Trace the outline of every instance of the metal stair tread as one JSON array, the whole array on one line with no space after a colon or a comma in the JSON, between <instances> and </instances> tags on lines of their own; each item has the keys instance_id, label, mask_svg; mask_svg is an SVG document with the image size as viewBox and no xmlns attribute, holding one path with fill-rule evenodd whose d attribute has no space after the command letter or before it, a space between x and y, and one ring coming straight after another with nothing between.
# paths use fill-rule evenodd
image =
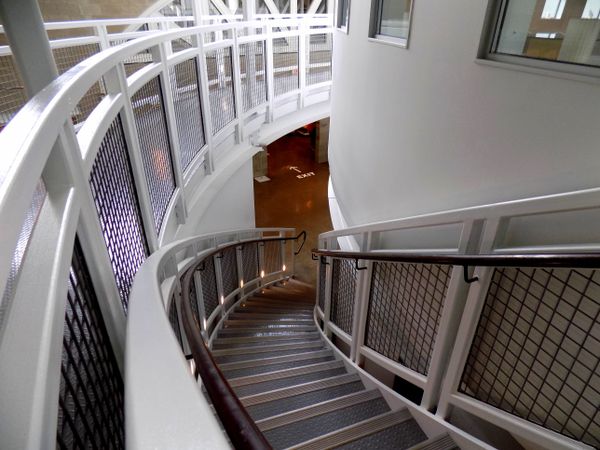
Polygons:
<instances>
[{"instance_id":1,"label":"metal stair tread","mask_svg":"<svg viewBox=\"0 0 600 450\"><path fill-rule=\"evenodd\" d=\"M306 352L290 355L269 358L227 363L220 364L219 367L222 371L268 365L280 363L284 362L297 361L333 355L332 350L328 349L324 350L320 350L312 352Z\"/></svg>"},{"instance_id":2,"label":"metal stair tread","mask_svg":"<svg viewBox=\"0 0 600 450\"><path fill-rule=\"evenodd\" d=\"M407 450L453 450L459 448L453 440L448 434L444 434L432 437L427 440L413 446Z\"/></svg>"},{"instance_id":3,"label":"metal stair tread","mask_svg":"<svg viewBox=\"0 0 600 450\"><path fill-rule=\"evenodd\" d=\"M364 390L339 397L284 413L264 419L256 421L261 431L266 431L327 413L335 411L343 408L379 398L381 397L380 391L374 389L369 390Z\"/></svg>"},{"instance_id":4,"label":"metal stair tread","mask_svg":"<svg viewBox=\"0 0 600 450\"><path fill-rule=\"evenodd\" d=\"M314 364L283 370L279 370L262 374L248 376L228 379L228 381L232 388L251 385L284 378L289 378L295 376L331 369L335 369L344 367L343 361L335 360L327 362Z\"/></svg>"},{"instance_id":5,"label":"metal stair tread","mask_svg":"<svg viewBox=\"0 0 600 450\"><path fill-rule=\"evenodd\" d=\"M212 351L213 356L219 356L234 355L250 353L263 353L281 350L291 350L311 348L322 347L325 345L323 341L319 340L313 341L315 342L286 344L279 344L260 347L244 347L232 349L220 349Z\"/></svg>"},{"instance_id":6,"label":"metal stair tread","mask_svg":"<svg viewBox=\"0 0 600 450\"><path fill-rule=\"evenodd\" d=\"M359 375L355 373L350 373L292 386L243 397L240 398L241 403L246 407L294 396L343 384L360 381Z\"/></svg>"},{"instance_id":7,"label":"metal stair tread","mask_svg":"<svg viewBox=\"0 0 600 450\"><path fill-rule=\"evenodd\" d=\"M300 324L274 322L270 321L266 323L258 323L254 326L252 326L254 321L241 320L241 323L225 321L223 330L228 330L235 329L240 331L245 330L304 330L306 331L316 329L314 322L307 326L305 322Z\"/></svg>"},{"instance_id":8,"label":"metal stair tread","mask_svg":"<svg viewBox=\"0 0 600 450\"><path fill-rule=\"evenodd\" d=\"M238 312L234 312L229 315L229 320L265 320L294 321L298 320L302 321L307 320L312 320L312 314L289 314L267 313L260 313Z\"/></svg>"},{"instance_id":9,"label":"metal stair tread","mask_svg":"<svg viewBox=\"0 0 600 450\"><path fill-rule=\"evenodd\" d=\"M337 447L392 426L413 419L407 408L401 410L385 413L340 429L330 433L308 440L297 445L292 446L287 450L319 450L325 448L332 448Z\"/></svg>"},{"instance_id":10,"label":"metal stair tread","mask_svg":"<svg viewBox=\"0 0 600 450\"><path fill-rule=\"evenodd\" d=\"M313 343L320 340L320 335L316 332L312 335L308 334L301 336L296 336L292 335L286 336L250 336L242 337L220 338L216 339L213 343L213 351L231 348L239 348L248 347L248 348L267 345L270 343L283 341L288 344Z\"/></svg>"}]
</instances>

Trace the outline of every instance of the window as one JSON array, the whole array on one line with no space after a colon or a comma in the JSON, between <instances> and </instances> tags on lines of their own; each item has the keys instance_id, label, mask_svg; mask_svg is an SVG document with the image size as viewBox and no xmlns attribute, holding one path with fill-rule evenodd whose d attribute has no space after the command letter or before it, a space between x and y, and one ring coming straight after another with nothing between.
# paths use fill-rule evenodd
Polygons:
<instances>
[{"instance_id":1,"label":"window","mask_svg":"<svg viewBox=\"0 0 600 450\"><path fill-rule=\"evenodd\" d=\"M503 0L494 5L492 30L487 48L487 58L494 60L519 63L536 67L593 75L597 75L596 67L600 67L600 0Z\"/></svg>"},{"instance_id":2,"label":"window","mask_svg":"<svg viewBox=\"0 0 600 450\"><path fill-rule=\"evenodd\" d=\"M372 4L370 37L377 39L394 43L407 48L409 35L411 14L412 10L412 0L373 0Z\"/></svg>"},{"instance_id":3,"label":"window","mask_svg":"<svg viewBox=\"0 0 600 450\"><path fill-rule=\"evenodd\" d=\"M348 33L350 4L350 0L338 0L337 4L336 21L336 27Z\"/></svg>"}]
</instances>

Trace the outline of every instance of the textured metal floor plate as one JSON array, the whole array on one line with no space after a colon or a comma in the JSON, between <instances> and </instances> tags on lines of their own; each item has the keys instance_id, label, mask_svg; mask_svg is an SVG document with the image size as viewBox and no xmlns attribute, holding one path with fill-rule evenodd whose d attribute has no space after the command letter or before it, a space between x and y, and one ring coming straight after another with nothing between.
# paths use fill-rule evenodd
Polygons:
<instances>
[{"instance_id":1,"label":"textured metal floor plate","mask_svg":"<svg viewBox=\"0 0 600 450\"><path fill-rule=\"evenodd\" d=\"M322 341L317 341L313 342L310 342L287 344L266 345L259 348L246 348L226 349L212 350L212 356L220 356L253 353L263 353L275 351L308 349L317 348L323 345Z\"/></svg>"},{"instance_id":2,"label":"textured metal floor plate","mask_svg":"<svg viewBox=\"0 0 600 450\"><path fill-rule=\"evenodd\" d=\"M275 337L271 336L265 337L228 338L222 338L218 339L213 342L213 350L242 348L257 347L262 347L279 343L298 344L315 342L320 341L320 336L317 332L311 335L299 337L291 336ZM232 341L229 339L236 339L237 341Z\"/></svg>"},{"instance_id":3,"label":"textured metal floor plate","mask_svg":"<svg viewBox=\"0 0 600 450\"><path fill-rule=\"evenodd\" d=\"M415 444L420 442L427 438L427 437L415 421L411 419L399 424L394 425L390 427L364 437L355 440L347 444L337 447L336 450L405 450L411 448Z\"/></svg>"},{"instance_id":4,"label":"textured metal floor plate","mask_svg":"<svg viewBox=\"0 0 600 450\"><path fill-rule=\"evenodd\" d=\"M286 378L332 369L343 368L344 366L342 361L335 360L327 362L303 366L285 370L279 370L262 374L236 378L228 380L230 385L234 388L244 386L275 380Z\"/></svg>"},{"instance_id":5,"label":"textured metal floor plate","mask_svg":"<svg viewBox=\"0 0 600 450\"><path fill-rule=\"evenodd\" d=\"M223 371L224 375L229 379L261 374L274 371L278 371L290 369L305 365L309 365L332 361L334 358L332 354L331 355L315 358L304 360L294 360L286 362L264 366L246 368Z\"/></svg>"},{"instance_id":6,"label":"textured metal floor plate","mask_svg":"<svg viewBox=\"0 0 600 450\"><path fill-rule=\"evenodd\" d=\"M378 390L365 390L311 405L273 417L261 420L256 422L262 432L270 430L324 414L381 397L381 395Z\"/></svg>"},{"instance_id":7,"label":"textured metal floor plate","mask_svg":"<svg viewBox=\"0 0 600 450\"><path fill-rule=\"evenodd\" d=\"M390 410L389 407L383 398L379 395L378 398L369 400L361 403L350 405L344 408L328 412L267 431L263 433L274 449L283 449L308 440L313 438L317 438L345 427L350 427L367 419L381 415Z\"/></svg>"},{"instance_id":8,"label":"textured metal floor plate","mask_svg":"<svg viewBox=\"0 0 600 450\"><path fill-rule=\"evenodd\" d=\"M293 361L301 361L333 355L333 351L328 349L311 352L308 352L291 355L281 356L270 358L221 364L219 366L222 371L262 366L266 366L281 363Z\"/></svg>"},{"instance_id":9,"label":"textured metal floor plate","mask_svg":"<svg viewBox=\"0 0 600 450\"><path fill-rule=\"evenodd\" d=\"M362 421L327 434L301 443L295 446L290 447L290 449L305 450L320 450L324 448L335 448L383 430L392 426L413 419L407 409L402 410L390 412Z\"/></svg>"},{"instance_id":10,"label":"textured metal floor plate","mask_svg":"<svg viewBox=\"0 0 600 450\"><path fill-rule=\"evenodd\" d=\"M434 437L420 443L409 448L409 450L454 450L459 448L449 435L445 434L443 435Z\"/></svg>"},{"instance_id":11,"label":"textured metal floor plate","mask_svg":"<svg viewBox=\"0 0 600 450\"><path fill-rule=\"evenodd\" d=\"M340 367L338 368L304 374L291 377L283 378L260 383L233 388L239 397L243 397L256 394L296 385L344 374L346 371L345 367Z\"/></svg>"}]
</instances>

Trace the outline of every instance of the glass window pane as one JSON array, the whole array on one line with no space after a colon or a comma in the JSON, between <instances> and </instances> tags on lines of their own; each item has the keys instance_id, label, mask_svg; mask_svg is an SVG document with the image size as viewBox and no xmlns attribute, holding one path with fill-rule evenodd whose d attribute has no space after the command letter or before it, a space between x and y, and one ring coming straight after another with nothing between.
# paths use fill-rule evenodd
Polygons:
<instances>
[{"instance_id":1,"label":"glass window pane","mask_svg":"<svg viewBox=\"0 0 600 450\"><path fill-rule=\"evenodd\" d=\"M387 36L395 37L404 39L408 39L410 15L412 0L382 0L380 6L380 19L379 34Z\"/></svg>"},{"instance_id":2,"label":"glass window pane","mask_svg":"<svg viewBox=\"0 0 600 450\"><path fill-rule=\"evenodd\" d=\"M508 0L504 17L495 51L496 53L513 55L537 59L574 63L583 65L600 66L600 0Z\"/></svg>"}]
</instances>

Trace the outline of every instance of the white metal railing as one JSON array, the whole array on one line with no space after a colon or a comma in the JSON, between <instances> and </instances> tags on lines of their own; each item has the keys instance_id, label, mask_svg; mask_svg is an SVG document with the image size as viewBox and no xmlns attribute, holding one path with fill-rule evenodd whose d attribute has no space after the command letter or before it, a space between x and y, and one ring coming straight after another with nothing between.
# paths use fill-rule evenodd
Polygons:
<instances>
[{"instance_id":1,"label":"white metal railing","mask_svg":"<svg viewBox=\"0 0 600 450\"><path fill-rule=\"evenodd\" d=\"M573 309L572 322L573 333L587 338L576 338L565 329L550 329L548 312L537 318L532 309L521 317L519 307L501 320L502 313L489 308L496 295L491 290L494 267L470 267L468 276L477 278L476 282L467 283L463 266L449 266L449 278L439 296L433 289L443 283L440 269L430 285L424 269L409 273L409 264L345 260L328 257L319 262L316 315L322 323L324 333L348 345L348 357L358 366L375 365L423 390L420 409L432 411L442 420L447 420L453 408L457 407L502 428L525 442L533 442L544 448L571 449L591 448L599 442L591 430L598 428L595 419L581 411L591 407L600 390L597 379L585 378L595 370L586 364L600 340L592 330L599 325L597 311L600 301L600 289L593 271L583 273L591 280L585 288L574 281L582 275L567 268L550 277L565 292L548 295L561 299L549 303ZM588 190L488 205L347 228L322 234L319 238L319 249L367 252L376 255L389 252L429 254L483 254L597 252L600 248L600 233L592 227L581 227L577 224L594 222L600 214L600 189ZM500 364L501 354L494 358L498 374L474 375L493 398L493 382L505 387L507 392L498 394L507 405L513 405L515 413L480 400L463 378L470 357L474 357L472 344L484 313L497 319L493 326L516 326L520 320L521 331L506 330L501 340L509 358ZM368 316L377 313L376 308L388 308L383 317L392 328L384 339L393 341L399 327L412 331L408 344L423 349L430 338L433 346L426 370L415 370L408 361L401 362L373 348L366 336L384 331L369 327L382 326L380 318ZM570 343L563 348L564 355L547 356L538 369L523 369L513 378L512 370L518 370L515 360L525 346L509 339L512 333L521 333L522 341L536 325L541 331L526 345L535 347L528 359L564 334ZM543 305L546 300L543 286L534 281L530 292L527 287L537 276L525 270L516 274L529 282L515 286L520 295L504 292L513 304L521 305L529 297ZM351 270L355 264L363 270L357 271L351 304L333 286L342 278L353 280L352 276L340 275L339 269L344 262ZM552 416L555 423L541 426L547 419L527 420L515 412L524 408ZM537 398L535 394L547 377L549 381L545 389L556 390L556 397ZM582 442L567 436L585 426L590 429ZM422 311L439 299L441 307L439 316ZM530 401L519 408L509 401L516 403L515 396L523 392ZM413 313L413 321L421 330L411 328L410 312L399 312L400 308L424 309ZM345 314L352 313L350 328L346 316L332 313L333 308L345 308ZM527 370L537 378L527 387ZM557 370L564 375L564 380L552 380ZM410 318L398 325L394 315ZM479 357L491 358L485 349L479 352ZM403 274L391 273L402 265ZM434 331L425 336L426 327ZM583 297L587 306L579 306ZM562 428L562 433L551 431ZM580 369L573 368L584 362ZM598 362L592 358L592 366Z\"/></svg>"},{"instance_id":2,"label":"white metal railing","mask_svg":"<svg viewBox=\"0 0 600 450\"><path fill-rule=\"evenodd\" d=\"M267 237L293 237L294 229L272 229L238 230L194 237L165 246L150 257L138 272L132 293L128 322L125 384L127 388L126 405L126 430L127 448L193 448L199 445L206 448L231 448L206 399L191 375L194 371L182 350L190 353L184 332L174 333L172 327L181 327L181 319L170 323L168 316L176 296L181 296L181 275L205 256L224 246ZM223 288L223 272L218 259L214 260L219 304L208 317L202 310L201 299L197 299L201 327L206 338L213 337L229 311L258 289L294 274L293 244L276 243L281 247L281 261L285 266L271 273L262 254L259 259L259 276L251 280L243 280L242 270L238 270L237 288L227 295ZM236 251L236 265L241 269L242 265L241 252ZM196 276L197 292L202 292L201 278Z\"/></svg>"},{"instance_id":3,"label":"white metal railing","mask_svg":"<svg viewBox=\"0 0 600 450\"><path fill-rule=\"evenodd\" d=\"M144 241L149 255L168 242L187 224L188 213L206 208L215 185L220 185L257 151L252 140L266 122L276 128L277 119L311 105L328 105L331 80L308 85L304 72L312 70L309 58L311 34L332 36L328 19L282 19L230 23L146 33L128 43L111 47L104 35L101 53L95 54L60 76L23 107L0 134L0 219L3 228L0 238L0 287L4 295L0 304L0 394L2 409L18 396L18 405L10 410L10 420L1 421L0 434L18 448L31 446L40 448L56 439L56 429L51 426L56 417L56 395L60 378L60 350L70 263L75 235L79 239L119 364L124 356L127 296L122 288L144 259ZM176 112L178 80L172 71L179 64L191 61L194 68L193 99L202 118L194 127L204 129L205 143L195 153L186 169L181 163L180 119ZM263 42L264 68L259 75L244 67L245 76L265 83L267 95L247 111L240 100L244 87L241 62L243 44ZM273 85L279 81L274 69L279 52L291 52L285 41L274 40L293 36L303 43L295 49L297 62L288 72L299 79L295 88L276 98ZM123 229L137 234L139 257L136 261L115 261L115 253L130 254L127 244L110 247L107 242ZM111 170L112 161L103 160L104 173L98 174L99 155L114 155L121 150L132 167L117 177ZM224 84L233 86L233 102L212 104L210 99L220 92L209 85L213 69ZM117 212L105 206L126 197L134 192L133 209L127 211L122 221L111 222ZM225 78L217 62L206 57L211 50L228 49L232 68ZM70 118L77 116L82 101L90 91L99 93L99 99L74 128ZM212 123L218 108L233 109L233 119L214 134ZM162 148L144 148L145 135L160 133ZM106 187L111 183L126 183L121 176L132 178L126 191ZM156 228L156 198L162 206L161 228ZM190 45L173 49L173 42L184 39ZM160 125L153 125L156 111L162 111ZM151 94L143 94L153 82ZM89 181L104 183L101 189ZM163 184L172 175L172 184ZM139 207L139 225L135 218Z\"/></svg>"}]
</instances>

